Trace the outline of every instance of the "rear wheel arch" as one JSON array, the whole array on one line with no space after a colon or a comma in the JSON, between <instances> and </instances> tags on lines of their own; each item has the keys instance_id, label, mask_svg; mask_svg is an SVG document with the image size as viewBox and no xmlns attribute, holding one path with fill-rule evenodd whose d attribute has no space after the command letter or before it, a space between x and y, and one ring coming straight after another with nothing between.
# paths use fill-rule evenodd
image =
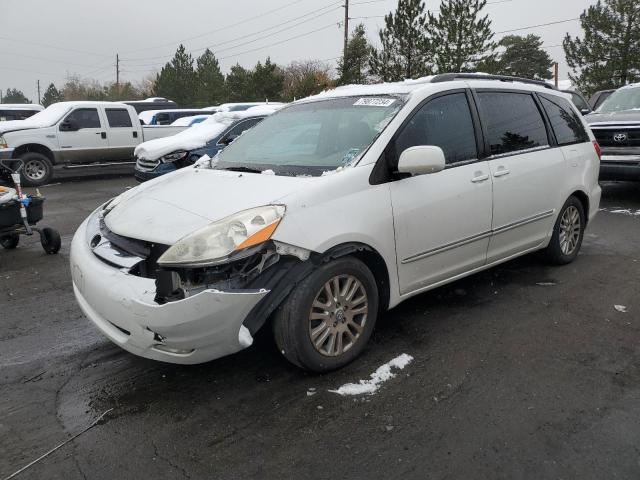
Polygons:
<instances>
[{"instance_id":1,"label":"rear wheel arch","mask_svg":"<svg viewBox=\"0 0 640 480\"><path fill-rule=\"evenodd\" d=\"M584 191L580 190L576 190L570 194L567 198L569 198L572 196L576 197L582 205L584 211L585 217L585 226L589 220L590 204L589 197Z\"/></svg>"}]
</instances>

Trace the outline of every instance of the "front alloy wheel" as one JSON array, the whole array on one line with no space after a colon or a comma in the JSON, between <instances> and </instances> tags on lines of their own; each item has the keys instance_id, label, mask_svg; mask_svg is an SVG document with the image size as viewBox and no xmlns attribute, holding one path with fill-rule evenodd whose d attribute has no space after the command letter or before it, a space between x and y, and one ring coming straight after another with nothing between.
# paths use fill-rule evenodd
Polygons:
<instances>
[{"instance_id":1,"label":"front alloy wheel","mask_svg":"<svg viewBox=\"0 0 640 480\"><path fill-rule=\"evenodd\" d=\"M351 275L338 275L328 280L317 294L313 302L309 319L309 332L310 338L315 348L320 354L328 356L339 356L354 346L360 338L367 321L368 307L368 299L366 290L361 282L355 277Z\"/></svg>"}]
</instances>

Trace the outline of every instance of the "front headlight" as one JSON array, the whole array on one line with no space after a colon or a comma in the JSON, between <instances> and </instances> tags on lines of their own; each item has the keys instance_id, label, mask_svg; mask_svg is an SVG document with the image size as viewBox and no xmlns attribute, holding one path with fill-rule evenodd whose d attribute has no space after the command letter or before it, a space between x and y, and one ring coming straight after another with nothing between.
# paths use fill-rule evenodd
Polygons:
<instances>
[{"instance_id":1,"label":"front headlight","mask_svg":"<svg viewBox=\"0 0 640 480\"><path fill-rule=\"evenodd\" d=\"M180 150L182 151L177 151L166 155L160 158L161 163L171 163L182 159L186 157L187 156L189 152Z\"/></svg>"},{"instance_id":2,"label":"front headlight","mask_svg":"<svg viewBox=\"0 0 640 480\"><path fill-rule=\"evenodd\" d=\"M185 237L172 246L159 258L158 263L163 266L177 265L184 266L205 266L223 262L231 254L265 242L270 239L284 215L286 208L282 205L268 205L247 210L240 212L213 223Z\"/></svg>"}]
</instances>

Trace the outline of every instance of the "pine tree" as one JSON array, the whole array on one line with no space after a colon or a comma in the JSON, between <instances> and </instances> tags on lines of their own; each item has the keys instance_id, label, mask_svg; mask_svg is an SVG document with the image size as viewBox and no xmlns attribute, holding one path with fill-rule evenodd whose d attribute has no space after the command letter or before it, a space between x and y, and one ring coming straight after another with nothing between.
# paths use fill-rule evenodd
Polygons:
<instances>
[{"instance_id":1,"label":"pine tree","mask_svg":"<svg viewBox=\"0 0 640 480\"><path fill-rule=\"evenodd\" d=\"M61 92L57 89L53 83L50 83L45 92L42 98L42 105L46 107L54 103L58 103L59 102L64 101L64 97Z\"/></svg>"},{"instance_id":2,"label":"pine tree","mask_svg":"<svg viewBox=\"0 0 640 480\"><path fill-rule=\"evenodd\" d=\"M195 106L205 107L217 105L222 103L226 100L225 83L225 79L220 69L219 62L211 50L206 49L204 53L196 60L196 66L197 85Z\"/></svg>"},{"instance_id":3,"label":"pine tree","mask_svg":"<svg viewBox=\"0 0 640 480\"><path fill-rule=\"evenodd\" d=\"M252 90L252 71L248 70L237 64L231 67L230 73L226 76L225 84L227 93L228 102L244 102L254 100L255 96Z\"/></svg>"},{"instance_id":4,"label":"pine tree","mask_svg":"<svg viewBox=\"0 0 640 480\"><path fill-rule=\"evenodd\" d=\"M253 97L257 101L277 101L281 100L284 80L284 74L281 68L277 65L271 62L269 56L263 65L259 61L254 68L252 73L251 80Z\"/></svg>"},{"instance_id":5,"label":"pine tree","mask_svg":"<svg viewBox=\"0 0 640 480\"><path fill-rule=\"evenodd\" d=\"M3 103L7 103L24 104L32 103L31 100L27 99L23 92L16 88L8 88L5 93L3 99Z\"/></svg>"},{"instance_id":6,"label":"pine tree","mask_svg":"<svg viewBox=\"0 0 640 480\"><path fill-rule=\"evenodd\" d=\"M547 52L541 48L543 43L541 38L536 35L530 34L525 37L514 35L505 36L500 40L499 45L505 48L504 52L500 55L497 61L497 73L501 74L533 79L552 79L551 69L553 61ZM485 71L480 65L479 70Z\"/></svg>"},{"instance_id":7,"label":"pine tree","mask_svg":"<svg viewBox=\"0 0 640 480\"><path fill-rule=\"evenodd\" d=\"M391 13L385 16L385 28L379 32L381 49L372 48L369 60L371 73L383 81L396 81L430 74L432 69L429 64L431 48L427 30L427 17L423 0L399 0L395 15Z\"/></svg>"},{"instance_id":8,"label":"pine tree","mask_svg":"<svg viewBox=\"0 0 640 480\"><path fill-rule=\"evenodd\" d=\"M580 18L584 34L582 38L566 35L563 45L568 65L572 71L569 76L579 89L588 94L604 89L617 88L626 84L640 80L640 2L636 0L598 0L598 2L583 12Z\"/></svg>"},{"instance_id":9,"label":"pine tree","mask_svg":"<svg viewBox=\"0 0 640 480\"><path fill-rule=\"evenodd\" d=\"M493 40L493 33L491 29L491 22L487 15L481 17L481 12L487 2L486 0L442 0L437 18L429 12L429 26L434 53L435 62L439 73L456 72L466 72L476 70L478 64L490 62L495 53L496 44Z\"/></svg>"},{"instance_id":10,"label":"pine tree","mask_svg":"<svg viewBox=\"0 0 640 480\"><path fill-rule=\"evenodd\" d=\"M340 76L337 83L343 85L348 84L365 84L369 82L368 59L371 49L367 39L365 27L363 24L359 24L352 35L348 42L344 58L340 60L338 69Z\"/></svg>"},{"instance_id":11,"label":"pine tree","mask_svg":"<svg viewBox=\"0 0 640 480\"><path fill-rule=\"evenodd\" d=\"M171 61L165 65L157 76L154 88L154 96L161 96L173 100L181 106L186 107L192 106L195 101L196 97L195 93L197 84L196 73L193 67L193 59L191 55L187 53L184 46L180 45Z\"/></svg>"}]
</instances>

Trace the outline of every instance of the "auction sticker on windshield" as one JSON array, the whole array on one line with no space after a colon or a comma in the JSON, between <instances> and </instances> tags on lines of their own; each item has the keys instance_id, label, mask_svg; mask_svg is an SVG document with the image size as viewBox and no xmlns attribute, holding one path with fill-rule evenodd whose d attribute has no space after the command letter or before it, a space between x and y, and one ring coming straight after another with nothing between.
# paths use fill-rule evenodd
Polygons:
<instances>
[{"instance_id":1,"label":"auction sticker on windshield","mask_svg":"<svg viewBox=\"0 0 640 480\"><path fill-rule=\"evenodd\" d=\"M382 98L368 97L366 98L361 98L354 103L354 106L368 106L383 107L387 107L393 104L397 100L390 98Z\"/></svg>"}]
</instances>

